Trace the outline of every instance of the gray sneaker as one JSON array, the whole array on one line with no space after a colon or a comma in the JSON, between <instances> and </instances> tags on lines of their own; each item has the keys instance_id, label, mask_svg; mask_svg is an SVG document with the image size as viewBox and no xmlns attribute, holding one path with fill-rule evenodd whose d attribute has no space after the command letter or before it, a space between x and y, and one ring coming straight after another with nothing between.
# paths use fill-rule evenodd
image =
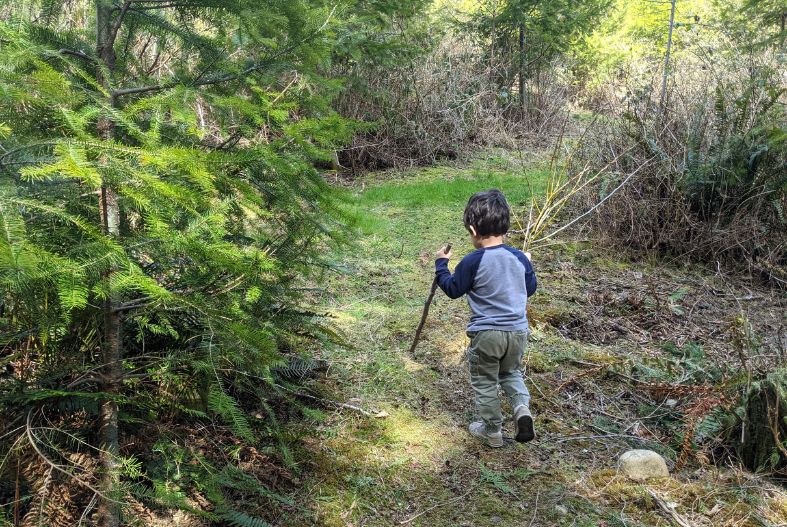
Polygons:
<instances>
[{"instance_id":1,"label":"gray sneaker","mask_svg":"<svg viewBox=\"0 0 787 527\"><path fill-rule=\"evenodd\" d=\"M535 438L535 432L533 418L528 406L523 404L517 406L514 410L514 420L516 429L515 436L515 440L519 442L529 442Z\"/></svg>"},{"instance_id":2,"label":"gray sneaker","mask_svg":"<svg viewBox=\"0 0 787 527\"><path fill-rule=\"evenodd\" d=\"M498 448L504 446L504 443L501 431L494 433L487 433L485 424L482 422L475 422L469 425L469 430L470 434L479 439L488 446L494 448Z\"/></svg>"}]
</instances>

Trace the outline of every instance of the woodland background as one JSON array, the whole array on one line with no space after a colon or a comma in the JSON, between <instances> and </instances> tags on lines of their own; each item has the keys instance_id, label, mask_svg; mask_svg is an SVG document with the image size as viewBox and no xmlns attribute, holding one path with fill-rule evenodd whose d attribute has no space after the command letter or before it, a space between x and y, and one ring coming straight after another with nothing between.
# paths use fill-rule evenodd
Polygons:
<instances>
[{"instance_id":1,"label":"woodland background","mask_svg":"<svg viewBox=\"0 0 787 527\"><path fill-rule=\"evenodd\" d=\"M734 354L710 367L702 347L685 341L666 349L660 363L598 363L589 372L647 380L655 401L689 398L670 415L669 432L661 435L678 462L744 467L776 482L787 470L784 288L787 283L787 115L785 111L787 8L782 0L489 0L456 2L417 0L280 0L25 0L0 2L0 422L0 525L103 525L166 524L236 526L349 524L365 514L391 525L366 497L375 480L338 478L336 485L360 493L346 503L324 499L309 464L317 431L330 429L333 412L369 413L359 401L343 403L355 378L337 375L335 361L354 356L359 338L326 301L323 289L358 272L341 260L381 236L391 236L386 258L419 257L421 239L393 210L401 206L412 223L448 222L450 210L423 198L430 193L458 211L476 183L512 187L522 244L546 251L556 239L544 233L590 209L583 222L563 232L639 262L651 259L695 266L750 288L749 297L769 299L761 320L741 309L733 312L725 343ZM650 309L656 324L686 314L685 289L661 294L646 292L625 310ZM554 311L546 302L530 318L579 339L588 321ZM411 295L401 327L413 327L423 283L403 279L393 284ZM485 466L471 473L497 493L517 495L499 473ZM375 186L374 170L408 187ZM389 341L403 346L410 336L397 325ZM540 368L553 368L555 359L546 354ZM385 508L401 502L396 489ZM400 476L386 473L381 488Z\"/></svg>"}]
</instances>

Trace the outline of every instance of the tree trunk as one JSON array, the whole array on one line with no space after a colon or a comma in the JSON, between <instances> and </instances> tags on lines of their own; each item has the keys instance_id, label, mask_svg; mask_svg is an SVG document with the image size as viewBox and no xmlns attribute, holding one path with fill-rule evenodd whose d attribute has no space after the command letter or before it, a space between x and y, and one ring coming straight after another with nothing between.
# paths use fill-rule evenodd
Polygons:
<instances>
[{"instance_id":1,"label":"tree trunk","mask_svg":"<svg viewBox=\"0 0 787 527\"><path fill-rule=\"evenodd\" d=\"M496 9L497 5L496 1L493 1L492 16L491 41L490 60L490 82L493 87L497 93L497 84L495 80L495 75L496 71L495 66L495 54L496 32Z\"/></svg>"},{"instance_id":2,"label":"tree trunk","mask_svg":"<svg viewBox=\"0 0 787 527\"><path fill-rule=\"evenodd\" d=\"M667 89L667 82L669 73L671 50L673 37L675 14L677 0L671 0L671 7L668 38L667 47L665 55L664 69L663 74L659 108L659 112L661 113L665 112Z\"/></svg>"},{"instance_id":3,"label":"tree trunk","mask_svg":"<svg viewBox=\"0 0 787 527\"><path fill-rule=\"evenodd\" d=\"M104 495L99 508L99 524L103 527L118 527L120 523L120 508L115 493L119 480L117 461L119 453L118 406L116 400L108 399L101 402L99 413L99 432L101 447L100 459L103 472L101 482L101 490ZM111 293L103 306L102 374L103 391L113 396L119 392L122 384L121 353L121 327L120 312L116 309L117 299ZM111 0L96 0L96 50L99 61L97 68L97 80L108 93L111 91L111 78L115 68L114 42L117 28L113 19L114 10ZM119 235L120 212L116 194L103 182L99 198L99 209L103 232L107 235L115 237ZM115 122L103 116L97 123L100 140L111 141L115 135ZM109 283L112 279L112 269L104 277ZM106 159L99 159L99 166L104 163ZM110 99L109 104L114 107L114 100Z\"/></svg>"},{"instance_id":4,"label":"tree trunk","mask_svg":"<svg viewBox=\"0 0 787 527\"><path fill-rule=\"evenodd\" d=\"M524 111L525 105L524 78L525 63L524 50L524 24L520 22L519 27L519 101L521 110Z\"/></svg>"}]
</instances>

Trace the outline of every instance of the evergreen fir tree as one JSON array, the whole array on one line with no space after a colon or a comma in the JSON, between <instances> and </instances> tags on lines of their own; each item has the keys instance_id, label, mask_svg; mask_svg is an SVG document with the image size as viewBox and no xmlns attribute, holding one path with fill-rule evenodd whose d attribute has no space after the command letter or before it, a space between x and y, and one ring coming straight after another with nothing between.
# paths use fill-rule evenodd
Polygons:
<instances>
[{"instance_id":1,"label":"evergreen fir tree","mask_svg":"<svg viewBox=\"0 0 787 527\"><path fill-rule=\"evenodd\" d=\"M91 484L72 474L76 485L87 485L99 497L98 524L119 525L125 513L121 505L141 480L136 461L121 456L123 428L183 416L222 421L242 440L252 441L257 432L244 416L243 401L250 397L265 403L259 379L271 379L270 367L280 363L283 353L311 339L332 339L329 327L306 306L297 289L303 278L318 268L318 248L341 235L341 205L313 167L349 138L355 125L332 112L329 98L336 88L318 73L330 61L333 7L317 2L282 0L264 3L247 0L109 0L44 2L3 2L0 37L0 305L3 365L9 371L0 381L0 407L11 423L26 423L27 438L44 455L56 456L57 438L41 439L39 424L48 418L63 423L78 410L98 418L99 430L89 433L77 426L70 431L94 444L101 459L100 480ZM229 523L250 516L238 512Z\"/></svg>"}]
</instances>

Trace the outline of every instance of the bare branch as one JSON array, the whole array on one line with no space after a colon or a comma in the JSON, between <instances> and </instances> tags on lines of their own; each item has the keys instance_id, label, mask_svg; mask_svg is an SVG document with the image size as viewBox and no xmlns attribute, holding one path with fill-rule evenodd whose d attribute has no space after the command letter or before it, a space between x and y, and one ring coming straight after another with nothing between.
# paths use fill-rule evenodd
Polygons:
<instances>
[{"instance_id":1,"label":"bare branch","mask_svg":"<svg viewBox=\"0 0 787 527\"><path fill-rule=\"evenodd\" d=\"M46 463L53 469L63 473L71 479L88 489L103 499L114 503L126 505L126 503L106 496L97 489L85 481L71 473L60 465L51 460L42 452L38 446L33 433L31 424L32 416L32 410L30 410L27 415L26 428L26 435L31 446L42 460Z\"/></svg>"},{"instance_id":2,"label":"bare branch","mask_svg":"<svg viewBox=\"0 0 787 527\"><path fill-rule=\"evenodd\" d=\"M107 45L109 46L113 46L117 36L119 30L122 24L124 18L133 0L126 0L120 10L118 17L116 18L110 31L109 38Z\"/></svg>"},{"instance_id":3,"label":"bare branch","mask_svg":"<svg viewBox=\"0 0 787 527\"><path fill-rule=\"evenodd\" d=\"M58 50L58 53L64 55L71 55L90 62L95 63L95 59L92 57L80 51L72 50L63 48L63 49Z\"/></svg>"},{"instance_id":4,"label":"bare branch","mask_svg":"<svg viewBox=\"0 0 787 527\"><path fill-rule=\"evenodd\" d=\"M587 211L551 233L542 237L539 241L544 241L552 237L579 221L593 212L597 209L610 198L619 190L635 175L643 168L649 164L654 158L650 158L628 175L618 186L605 196L602 200Z\"/></svg>"}]
</instances>

